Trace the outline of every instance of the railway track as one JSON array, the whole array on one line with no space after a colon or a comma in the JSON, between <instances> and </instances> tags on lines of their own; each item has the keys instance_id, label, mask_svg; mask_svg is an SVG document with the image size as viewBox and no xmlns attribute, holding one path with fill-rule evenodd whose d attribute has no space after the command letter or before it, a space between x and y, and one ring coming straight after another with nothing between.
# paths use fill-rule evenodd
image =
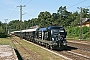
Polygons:
<instances>
[{"instance_id":1,"label":"railway track","mask_svg":"<svg viewBox=\"0 0 90 60\"><path fill-rule=\"evenodd\" d=\"M32 51L27 49L27 47L23 46L21 41L19 39L18 41L14 38L12 38L12 43L14 44L15 48L15 50L18 50L20 48L23 52L24 53L20 55L22 55L22 60L38 60L40 58L37 58L37 57ZM19 47L16 46L18 43ZM24 55L23 56L23 54L24 54ZM20 57L20 59L21 59L21 58Z\"/></svg>"},{"instance_id":2,"label":"railway track","mask_svg":"<svg viewBox=\"0 0 90 60\"><path fill-rule=\"evenodd\" d=\"M65 56L72 59L73 60L90 60L90 45L81 44L69 42L68 45L69 43L69 45L67 49L64 50L66 51L56 51L56 52ZM71 46L73 47L70 47Z\"/></svg>"},{"instance_id":3,"label":"railway track","mask_svg":"<svg viewBox=\"0 0 90 60\"><path fill-rule=\"evenodd\" d=\"M68 48L63 50L63 51L60 51L60 50L50 50L57 53L58 55L62 55L64 56L71 59L71 60L90 60L90 50L89 50L89 46L87 45L86 46L83 46L83 45L78 45L79 44L69 43L69 45ZM35 54L32 51L28 50L27 48L22 45L22 42L19 40L18 41L13 38L13 43L16 44L20 45L20 47L22 47L22 50L25 50L26 52L25 54L29 54L29 56L27 56L27 59L24 58L24 57L23 58L24 58L24 60L32 59L31 60L39 60L39 58L36 57ZM48 49L45 46L44 48ZM29 58L28 58L29 57Z\"/></svg>"},{"instance_id":4,"label":"railway track","mask_svg":"<svg viewBox=\"0 0 90 60\"><path fill-rule=\"evenodd\" d=\"M69 46L71 46L75 47L79 50L89 53L90 53L90 45L82 44L77 43L69 42Z\"/></svg>"},{"instance_id":5,"label":"railway track","mask_svg":"<svg viewBox=\"0 0 90 60\"><path fill-rule=\"evenodd\" d=\"M89 57L85 55L80 54L75 52L69 51L64 51L60 52L56 52L63 55L67 57L72 59L73 60L90 60L90 57Z\"/></svg>"},{"instance_id":6,"label":"railway track","mask_svg":"<svg viewBox=\"0 0 90 60\"><path fill-rule=\"evenodd\" d=\"M55 52L59 54L57 55L61 55L66 57L71 60L90 60L90 53L87 48L85 51L81 49L79 49L76 47L68 46L67 49L61 50L50 50ZM45 47L44 47L44 48L48 49Z\"/></svg>"},{"instance_id":7,"label":"railway track","mask_svg":"<svg viewBox=\"0 0 90 60\"><path fill-rule=\"evenodd\" d=\"M83 51L77 49L73 47L69 47L68 45L68 49L62 50L63 51L57 50L58 51L54 50L53 51L55 52L66 57L71 59L72 60L90 60L90 53L87 53Z\"/></svg>"}]
</instances>

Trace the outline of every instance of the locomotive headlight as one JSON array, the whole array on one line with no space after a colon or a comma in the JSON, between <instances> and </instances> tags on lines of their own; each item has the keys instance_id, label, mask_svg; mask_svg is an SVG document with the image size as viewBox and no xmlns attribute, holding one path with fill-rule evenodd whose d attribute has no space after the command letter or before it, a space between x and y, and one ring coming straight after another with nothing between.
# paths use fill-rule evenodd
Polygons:
<instances>
[{"instance_id":1,"label":"locomotive headlight","mask_svg":"<svg viewBox=\"0 0 90 60\"><path fill-rule=\"evenodd\" d=\"M52 42L54 43L52 43L54 46L58 44L56 42L54 37L53 39L52 37Z\"/></svg>"},{"instance_id":2,"label":"locomotive headlight","mask_svg":"<svg viewBox=\"0 0 90 60\"><path fill-rule=\"evenodd\" d=\"M63 41L63 45L67 45L67 42L65 41Z\"/></svg>"},{"instance_id":3,"label":"locomotive headlight","mask_svg":"<svg viewBox=\"0 0 90 60\"><path fill-rule=\"evenodd\" d=\"M54 38L52 38L52 41L54 41Z\"/></svg>"}]
</instances>

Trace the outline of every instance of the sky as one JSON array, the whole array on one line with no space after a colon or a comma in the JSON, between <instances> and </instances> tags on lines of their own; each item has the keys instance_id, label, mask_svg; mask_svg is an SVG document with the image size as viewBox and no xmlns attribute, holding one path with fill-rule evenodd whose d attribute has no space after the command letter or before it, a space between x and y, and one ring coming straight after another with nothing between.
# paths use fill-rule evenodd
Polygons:
<instances>
[{"instance_id":1,"label":"sky","mask_svg":"<svg viewBox=\"0 0 90 60\"><path fill-rule=\"evenodd\" d=\"M22 6L27 5L24 7L22 7L22 20L25 21L23 20L28 20L33 18L37 18L40 12L44 12L47 11L51 13L52 14L53 13L57 13L57 9L58 10L60 6L66 6L68 11L72 12L79 11L81 11L76 7L82 7L87 8L87 6L90 6L90 0L0 0L0 21L4 23L5 23L5 20L8 19L7 22L7 23L13 20L20 20L20 7L16 7L22 5ZM90 7L88 7L89 8L90 10Z\"/></svg>"}]
</instances>

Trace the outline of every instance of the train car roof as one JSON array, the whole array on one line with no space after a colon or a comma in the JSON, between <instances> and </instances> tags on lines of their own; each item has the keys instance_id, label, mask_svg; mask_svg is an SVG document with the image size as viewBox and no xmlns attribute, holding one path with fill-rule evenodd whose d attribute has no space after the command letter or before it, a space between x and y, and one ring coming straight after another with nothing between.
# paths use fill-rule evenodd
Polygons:
<instances>
[{"instance_id":1,"label":"train car roof","mask_svg":"<svg viewBox=\"0 0 90 60\"><path fill-rule=\"evenodd\" d=\"M12 34L14 34L14 32L9 32Z\"/></svg>"},{"instance_id":2,"label":"train car roof","mask_svg":"<svg viewBox=\"0 0 90 60\"><path fill-rule=\"evenodd\" d=\"M39 31L46 31L48 29L44 28L39 28Z\"/></svg>"},{"instance_id":3,"label":"train car roof","mask_svg":"<svg viewBox=\"0 0 90 60\"><path fill-rule=\"evenodd\" d=\"M64 27L61 26L49 26L48 28L49 30L54 29L59 29Z\"/></svg>"},{"instance_id":4,"label":"train car roof","mask_svg":"<svg viewBox=\"0 0 90 60\"><path fill-rule=\"evenodd\" d=\"M48 28L48 30L55 29L59 29L64 27L61 26L50 26L46 28L39 28L38 31L47 31Z\"/></svg>"},{"instance_id":5,"label":"train car roof","mask_svg":"<svg viewBox=\"0 0 90 60\"><path fill-rule=\"evenodd\" d=\"M36 31L36 27L35 29L30 29L22 30L22 32L29 32Z\"/></svg>"}]
</instances>

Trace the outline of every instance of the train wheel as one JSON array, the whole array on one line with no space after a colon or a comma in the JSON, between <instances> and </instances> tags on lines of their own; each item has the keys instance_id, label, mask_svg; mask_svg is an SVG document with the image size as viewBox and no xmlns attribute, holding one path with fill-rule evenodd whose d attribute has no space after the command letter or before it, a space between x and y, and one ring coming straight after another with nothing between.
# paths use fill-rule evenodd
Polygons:
<instances>
[{"instance_id":1,"label":"train wheel","mask_svg":"<svg viewBox=\"0 0 90 60\"><path fill-rule=\"evenodd\" d=\"M50 49L53 50L53 46L51 45L50 44Z\"/></svg>"},{"instance_id":2,"label":"train wheel","mask_svg":"<svg viewBox=\"0 0 90 60\"><path fill-rule=\"evenodd\" d=\"M46 44L46 48L49 48L49 46L50 45Z\"/></svg>"}]
</instances>

